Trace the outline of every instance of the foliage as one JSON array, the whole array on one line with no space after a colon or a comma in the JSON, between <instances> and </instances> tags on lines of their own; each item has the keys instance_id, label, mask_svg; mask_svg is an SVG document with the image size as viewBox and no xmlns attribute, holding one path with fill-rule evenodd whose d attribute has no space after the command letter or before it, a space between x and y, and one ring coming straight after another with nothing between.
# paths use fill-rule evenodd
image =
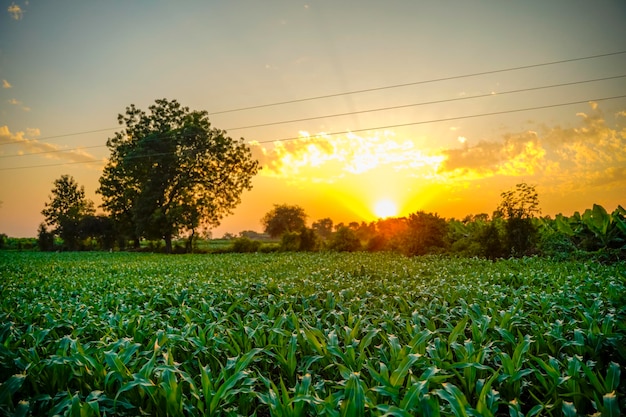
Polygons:
<instances>
[{"instance_id":1,"label":"foliage","mask_svg":"<svg viewBox=\"0 0 626 417\"><path fill-rule=\"evenodd\" d=\"M290 253L168 257L137 253L74 253L0 252L1 297L0 302L0 415L148 415L161 416L298 415L361 416L456 415L461 416L618 415L626 409L626 352L626 271L624 263L610 265L525 258L497 261L435 257L404 257L391 253Z\"/></svg>"},{"instance_id":2,"label":"foliage","mask_svg":"<svg viewBox=\"0 0 626 417\"><path fill-rule=\"evenodd\" d=\"M50 251L54 250L54 233L48 230L45 223L41 223L39 226L38 231L37 244L40 251Z\"/></svg>"},{"instance_id":3,"label":"foliage","mask_svg":"<svg viewBox=\"0 0 626 417\"><path fill-rule=\"evenodd\" d=\"M62 175L60 178L54 181L54 187L48 201L42 211L47 225L53 227L52 231L63 239L65 248L72 250L78 249L79 239L79 222L86 216L91 215L95 212L92 201L86 199L85 194L84 187L79 187L74 178L68 175Z\"/></svg>"},{"instance_id":4,"label":"foliage","mask_svg":"<svg viewBox=\"0 0 626 417\"><path fill-rule=\"evenodd\" d=\"M406 230L403 234L402 239L403 243L402 248L403 253L410 256L438 253L442 253L446 246L447 225L446 220L440 217L436 214L420 211L409 215L406 224Z\"/></svg>"},{"instance_id":5,"label":"foliage","mask_svg":"<svg viewBox=\"0 0 626 417\"><path fill-rule=\"evenodd\" d=\"M257 252L261 246L261 242L245 237L241 237L234 240L232 245L233 249L233 252L242 253Z\"/></svg>"},{"instance_id":6,"label":"foliage","mask_svg":"<svg viewBox=\"0 0 626 417\"><path fill-rule=\"evenodd\" d=\"M331 237L327 243L327 248L332 251L341 252L352 252L360 250L362 246L360 240L356 234L354 230L346 226L341 226Z\"/></svg>"},{"instance_id":7,"label":"foliage","mask_svg":"<svg viewBox=\"0 0 626 417\"><path fill-rule=\"evenodd\" d=\"M306 220L307 216L303 208L297 205L275 204L272 210L265 214L261 220L265 233L269 234L272 238L281 237L284 233L291 232L297 232L306 226Z\"/></svg>"},{"instance_id":8,"label":"foliage","mask_svg":"<svg viewBox=\"0 0 626 417\"><path fill-rule=\"evenodd\" d=\"M328 218L324 218L312 223L312 228L322 239L326 240L331 236L333 229L333 223L332 219Z\"/></svg>"},{"instance_id":9,"label":"foliage","mask_svg":"<svg viewBox=\"0 0 626 417\"><path fill-rule=\"evenodd\" d=\"M540 212L537 193L534 186L524 183L516 185L514 190L506 191L501 194L502 200L497 210L497 217L501 216L505 219L504 232L504 242L507 253L513 256L522 256L531 254L535 247L538 234L538 228L536 224L533 220Z\"/></svg>"},{"instance_id":10,"label":"foliage","mask_svg":"<svg viewBox=\"0 0 626 417\"><path fill-rule=\"evenodd\" d=\"M171 252L172 238L180 232L188 232L191 237L200 226L217 226L223 216L230 213L239 202L242 191L251 188L251 178L258 172L258 162L253 160L249 149L242 140L237 141L226 136L226 132L210 127L207 111L193 111L174 100L159 99L149 107L149 114L132 105L126 108L126 113L118 116L118 122L125 128L107 141L111 156L100 180L99 192L103 197L103 206L118 223L134 231L134 237L164 238L167 252Z\"/></svg>"}]
</instances>

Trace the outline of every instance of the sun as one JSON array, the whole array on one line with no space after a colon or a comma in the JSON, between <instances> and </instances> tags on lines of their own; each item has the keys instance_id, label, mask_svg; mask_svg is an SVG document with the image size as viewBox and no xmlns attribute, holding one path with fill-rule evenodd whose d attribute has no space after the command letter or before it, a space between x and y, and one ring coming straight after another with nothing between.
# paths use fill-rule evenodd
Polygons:
<instances>
[{"instance_id":1,"label":"sun","mask_svg":"<svg viewBox=\"0 0 626 417\"><path fill-rule=\"evenodd\" d=\"M397 213L397 206L393 201L386 199L383 200L380 200L375 204L374 209L375 214L380 218L385 218L395 216Z\"/></svg>"}]
</instances>

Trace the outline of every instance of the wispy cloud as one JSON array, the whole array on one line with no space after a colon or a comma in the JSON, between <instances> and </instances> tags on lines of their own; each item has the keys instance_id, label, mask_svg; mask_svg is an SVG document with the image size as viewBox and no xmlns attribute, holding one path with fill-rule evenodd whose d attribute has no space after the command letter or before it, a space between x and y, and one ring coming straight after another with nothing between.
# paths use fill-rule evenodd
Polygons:
<instances>
[{"instance_id":1,"label":"wispy cloud","mask_svg":"<svg viewBox=\"0 0 626 417\"><path fill-rule=\"evenodd\" d=\"M27 106L24 106L22 102L14 98L7 100L8 103L12 105L20 107L22 110L27 112L31 110L31 108Z\"/></svg>"},{"instance_id":2,"label":"wispy cloud","mask_svg":"<svg viewBox=\"0 0 626 417\"><path fill-rule=\"evenodd\" d=\"M12 85L5 79L3 79L2 82L2 88L7 89L12 88Z\"/></svg>"},{"instance_id":3,"label":"wispy cloud","mask_svg":"<svg viewBox=\"0 0 626 417\"><path fill-rule=\"evenodd\" d=\"M12 3L7 9L8 12L12 19L16 20L20 20L23 16L24 12L20 6L14 3Z\"/></svg>"},{"instance_id":4,"label":"wispy cloud","mask_svg":"<svg viewBox=\"0 0 626 417\"><path fill-rule=\"evenodd\" d=\"M22 155L26 158L26 154L36 153L38 157L74 163L83 162L93 162L96 158L89 153L79 149L64 151L62 147L56 144L47 143L38 141L36 137L40 136L40 131L36 128L29 128L24 132L20 131L12 133L7 125L0 126L0 144L11 144L15 146L9 147L3 146L0 150L0 154L16 154ZM98 166L104 165L102 161L97 161ZM14 151L17 146L18 152ZM21 157L15 157L14 159Z\"/></svg>"}]
</instances>

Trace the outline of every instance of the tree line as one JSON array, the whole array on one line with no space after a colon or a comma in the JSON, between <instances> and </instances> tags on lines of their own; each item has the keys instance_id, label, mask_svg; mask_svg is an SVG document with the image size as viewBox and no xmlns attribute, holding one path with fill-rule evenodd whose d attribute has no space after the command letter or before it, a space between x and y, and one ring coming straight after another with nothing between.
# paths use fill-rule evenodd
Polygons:
<instances>
[{"instance_id":1,"label":"tree line","mask_svg":"<svg viewBox=\"0 0 626 417\"><path fill-rule=\"evenodd\" d=\"M141 239L165 242L165 252L172 253L174 238L185 237L185 252L192 252L200 230L214 227L239 204L242 191L251 189L251 180L260 168L243 139L233 140L224 131L211 127L207 111L193 111L174 100L159 99L144 112L131 104L117 119L122 129L107 140L110 156L101 176L97 191L102 197L105 215L96 215L94 204L85 197L84 189L68 174L56 180L49 199L42 211L45 221L39 226L37 242L40 250L139 249ZM469 215L462 219L445 219L434 213L419 211L404 217L381 219L374 222L335 223L329 218L319 219L307 227L307 214L297 205L278 204L261 219L265 234L279 242L269 246L251 232L234 239L230 251L250 252L262 250L303 251L396 251L410 256L447 253L490 258L533 255L566 256L577 251L588 252L602 251L616 258L624 258L626 238L626 211L620 206L612 213L597 205L581 214L571 216L541 217L537 193L534 186L523 183L501 194L501 202L492 214Z\"/></svg>"},{"instance_id":2,"label":"tree line","mask_svg":"<svg viewBox=\"0 0 626 417\"><path fill-rule=\"evenodd\" d=\"M277 205L262 218L265 232L272 236L280 238L279 250L384 251L394 251L410 256L433 254L450 254L491 259L539 255L564 259L589 254L612 260L626 259L626 210L620 206L612 213L608 213L601 205L595 205L581 214L577 212L570 218L560 214L555 217L541 216L538 195L534 186L522 183L511 190L502 193L500 203L491 215L485 214L469 215L462 219L445 219L434 213L418 211L407 216L383 219L372 222L333 223L332 219L326 218L313 222L310 228L305 227L306 215L300 206ZM250 239L240 236L239 248L254 249L254 245L246 245Z\"/></svg>"}]
</instances>

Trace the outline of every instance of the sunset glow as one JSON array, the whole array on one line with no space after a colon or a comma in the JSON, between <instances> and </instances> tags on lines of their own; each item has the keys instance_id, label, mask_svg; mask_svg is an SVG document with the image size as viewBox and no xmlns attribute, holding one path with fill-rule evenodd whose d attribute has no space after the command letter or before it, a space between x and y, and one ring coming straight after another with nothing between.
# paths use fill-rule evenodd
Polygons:
<instances>
[{"instance_id":1,"label":"sunset glow","mask_svg":"<svg viewBox=\"0 0 626 417\"><path fill-rule=\"evenodd\" d=\"M143 3L80 2L62 3L17 0L0 12L0 231L12 237L35 237L54 181L65 174L73 176L100 213L99 179L110 154L106 141L120 131L116 116L132 103L144 111L159 98L174 99L193 110L208 111L211 126L245 142L261 168L238 206L211 231L214 237L262 228L260 218L276 204L297 204L305 210L309 226L318 219L331 218L335 223L370 222L378 218L407 216L418 211L432 212L446 218L494 212L503 193L522 181L536 186L543 215L570 214L600 204L610 211L626 203L626 53L626 10L622 4L531 2L429 4L427 14L421 2L317 2L305 5L294 2L191 2L183 8L169 1L148 7ZM115 62L132 62L121 70Z\"/></svg>"},{"instance_id":2,"label":"sunset glow","mask_svg":"<svg viewBox=\"0 0 626 417\"><path fill-rule=\"evenodd\" d=\"M398 212L396 204L393 201L385 199L386 200L381 200L377 202L374 208L375 214L380 218L386 218L395 216Z\"/></svg>"}]
</instances>

